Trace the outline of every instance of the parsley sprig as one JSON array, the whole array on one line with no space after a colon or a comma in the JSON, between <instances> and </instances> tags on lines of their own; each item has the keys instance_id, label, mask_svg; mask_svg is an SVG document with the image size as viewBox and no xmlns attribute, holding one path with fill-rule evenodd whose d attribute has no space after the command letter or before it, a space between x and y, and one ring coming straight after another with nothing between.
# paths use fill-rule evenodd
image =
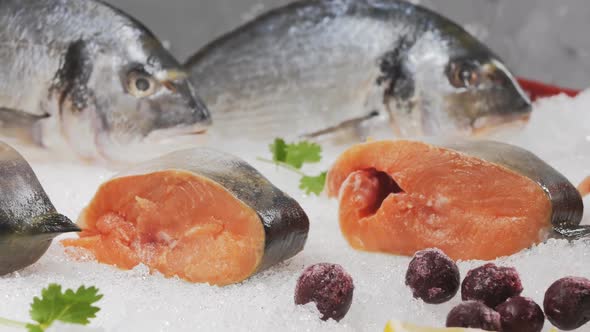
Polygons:
<instances>
[{"instance_id":1,"label":"parsley sprig","mask_svg":"<svg viewBox=\"0 0 590 332\"><path fill-rule=\"evenodd\" d=\"M278 138L269 146L272 156L272 160L262 158L258 158L258 160L275 164L291 171L301 176L299 188L305 191L308 195L312 193L319 196L324 189L327 172L323 172L316 176L311 176L300 171L304 164L321 162L321 157L322 149L320 145L306 141L294 143L286 143L285 139Z\"/></svg>"},{"instance_id":2,"label":"parsley sprig","mask_svg":"<svg viewBox=\"0 0 590 332\"><path fill-rule=\"evenodd\" d=\"M85 325L89 324L91 318L95 317L100 308L92 305L103 297L97 288L81 286L75 291L68 288L64 293L61 286L57 284L51 284L41 292L41 297L35 297L31 303L30 312L31 319L36 323L28 323L0 318L0 325L26 328L30 332L43 332L55 322L60 321L66 323Z\"/></svg>"}]
</instances>

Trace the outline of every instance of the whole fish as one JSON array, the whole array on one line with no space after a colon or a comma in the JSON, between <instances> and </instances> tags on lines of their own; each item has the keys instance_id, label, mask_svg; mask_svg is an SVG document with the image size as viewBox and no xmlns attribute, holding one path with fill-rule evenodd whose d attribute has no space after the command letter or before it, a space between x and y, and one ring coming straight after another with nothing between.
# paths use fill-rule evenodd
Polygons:
<instances>
[{"instance_id":1,"label":"whole fish","mask_svg":"<svg viewBox=\"0 0 590 332\"><path fill-rule=\"evenodd\" d=\"M210 123L210 116L207 109L199 99L177 60L167 51L153 34L138 21L119 10L99 1L89 0L1 0L0 8L0 134L34 142L41 145L63 147L73 150L82 157L116 159L127 145L143 141L147 136L166 137L202 132Z\"/></svg>"},{"instance_id":2,"label":"whole fish","mask_svg":"<svg viewBox=\"0 0 590 332\"><path fill-rule=\"evenodd\" d=\"M531 109L530 101L500 58L457 24L425 8L399 0L302 0L268 12L207 45L184 63L194 84L211 111L215 126L212 130L222 136L238 135L262 138L280 136L315 136L339 132L356 138L383 127L401 136L478 133L504 123L528 119Z\"/></svg>"},{"instance_id":3,"label":"whole fish","mask_svg":"<svg viewBox=\"0 0 590 332\"><path fill-rule=\"evenodd\" d=\"M58 213L48 197L29 164L19 153L7 144L0 141L0 276L26 267L34 263L46 252L54 238L63 233L81 231L76 225L65 216Z\"/></svg>"}]
</instances>

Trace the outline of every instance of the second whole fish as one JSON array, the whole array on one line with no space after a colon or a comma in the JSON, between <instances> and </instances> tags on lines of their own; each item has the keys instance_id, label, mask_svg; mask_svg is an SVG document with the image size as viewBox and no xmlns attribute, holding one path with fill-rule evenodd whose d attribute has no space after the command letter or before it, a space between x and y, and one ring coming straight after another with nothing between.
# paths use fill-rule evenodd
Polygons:
<instances>
[{"instance_id":1,"label":"second whole fish","mask_svg":"<svg viewBox=\"0 0 590 332\"><path fill-rule=\"evenodd\" d=\"M211 111L215 125L212 131L222 137L271 138L275 137L318 136L340 133L345 137L362 138L382 128L399 136L432 135L468 135L484 132L499 125L527 120L531 110L530 101L506 66L496 54L457 24L425 8L399 0L302 0L268 12L207 45L185 63L194 84Z\"/></svg>"}]
</instances>

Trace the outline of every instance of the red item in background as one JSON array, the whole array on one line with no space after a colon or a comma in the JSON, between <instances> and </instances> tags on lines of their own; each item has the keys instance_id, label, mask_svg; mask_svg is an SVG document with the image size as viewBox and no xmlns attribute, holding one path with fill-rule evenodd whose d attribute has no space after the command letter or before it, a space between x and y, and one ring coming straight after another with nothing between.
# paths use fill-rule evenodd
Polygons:
<instances>
[{"instance_id":1,"label":"red item in background","mask_svg":"<svg viewBox=\"0 0 590 332\"><path fill-rule=\"evenodd\" d=\"M569 96L573 97L577 96L581 91L577 90L565 88L554 86L531 80L520 78L519 77L518 81L521 86L529 95L532 101L534 101L540 98L553 96L559 94L564 93Z\"/></svg>"}]
</instances>

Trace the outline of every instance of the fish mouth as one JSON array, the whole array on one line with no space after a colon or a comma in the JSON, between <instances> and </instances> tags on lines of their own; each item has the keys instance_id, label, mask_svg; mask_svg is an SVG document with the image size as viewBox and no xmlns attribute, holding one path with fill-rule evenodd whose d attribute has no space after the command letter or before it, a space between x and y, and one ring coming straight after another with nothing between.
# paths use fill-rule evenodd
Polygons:
<instances>
[{"instance_id":1,"label":"fish mouth","mask_svg":"<svg viewBox=\"0 0 590 332\"><path fill-rule=\"evenodd\" d=\"M200 126L191 126L162 129L155 130L149 133L144 139L144 141L149 142L160 142L166 140L183 137L197 136L201 136L206 134L208 130L208 126L198 125Z\"/></svg>"},{"instance_id":2,"label":"fish mouth","mask_svg":"<svg viewBox=\"0 0 590 332\"><path fill-rule=\"evenodd\" d=\"M472 123L471 128L472 134L475 136L484 136L499 130L514 127L518 128L522 127L527 124L531 117L531 113L524 114L520 114L505 116L507 115L501 115L487 116L481 117L477 119Z\"/></svg>"}]
</instances>

